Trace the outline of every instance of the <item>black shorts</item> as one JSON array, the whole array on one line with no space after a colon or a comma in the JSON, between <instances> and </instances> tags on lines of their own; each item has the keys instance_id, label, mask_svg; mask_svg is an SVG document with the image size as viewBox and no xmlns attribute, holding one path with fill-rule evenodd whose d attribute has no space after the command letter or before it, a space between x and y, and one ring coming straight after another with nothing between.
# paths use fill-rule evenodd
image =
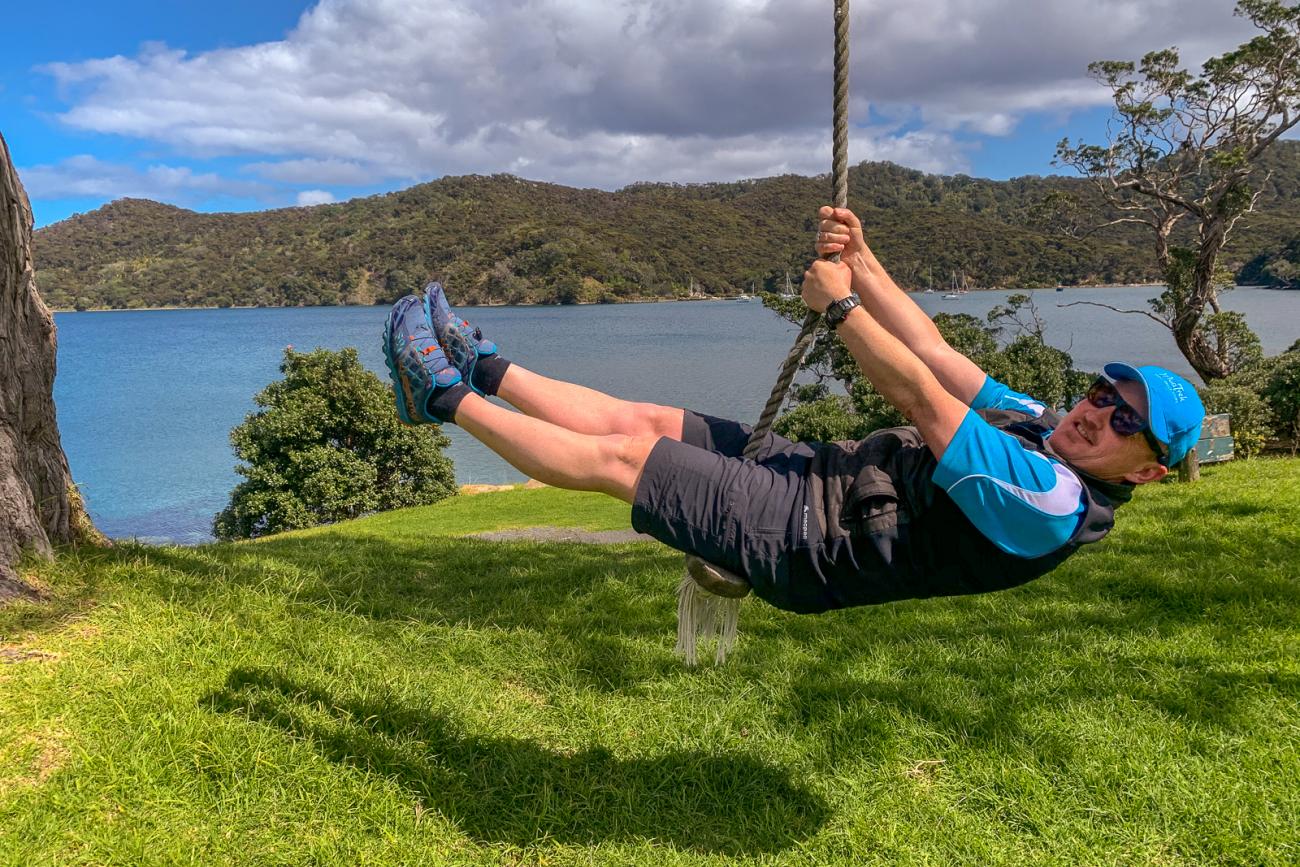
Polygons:
<instances>
[{"instance_id":1,"label":"black shorts","mask_svg":"<svg viewBox=\"0 0 1300 867\"><path fill-rule=\"evenodd\" d=\"M811 566L821 542L815 516L810 515L808 472L816 447L769 434L754 461L742 458L751 428L743 424L686 411L682 442L661 438L652 449L637 487L632 512L632 527L669 545L748 578L756 595L779 608L799 612L815 612L838 606L828 599L824 581Z\"/></svg>"}]
</instances>

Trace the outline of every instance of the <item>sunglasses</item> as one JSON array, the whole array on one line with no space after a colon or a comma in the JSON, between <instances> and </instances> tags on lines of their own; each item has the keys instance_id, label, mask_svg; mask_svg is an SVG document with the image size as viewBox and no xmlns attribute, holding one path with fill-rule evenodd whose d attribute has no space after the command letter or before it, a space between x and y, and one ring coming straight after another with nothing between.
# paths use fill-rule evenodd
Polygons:
<instances>
[{"instance_id":1,"label":"sunglasses","mask_svg":"<svg viewBox=\"0 0 1300 867\"><path fill-rule=\"evenodd\" d=\"M1130 404L1126 402L1113 383L1105 378L1098 378L1087 391L1085 398L1095 408L1116 407L1109 420L1112 429L1120 436L1127 437L1141 433L1162 465L1167 461L1167 454L1163 445L1156 439L1146 419Z\"/></svg>"}]
</instances>

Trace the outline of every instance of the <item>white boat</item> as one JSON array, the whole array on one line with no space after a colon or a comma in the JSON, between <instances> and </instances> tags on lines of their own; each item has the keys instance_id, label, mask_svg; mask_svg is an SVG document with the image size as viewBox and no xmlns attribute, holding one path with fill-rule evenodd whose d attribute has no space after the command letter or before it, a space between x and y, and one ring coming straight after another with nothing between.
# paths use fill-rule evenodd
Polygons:
<instances>
[{"instance_id":1,"label":"white boat","mask_svg":"<svg viewBox=\"0 0 1300 867\"><path fill-rule=\"evenodd\" d=\"M950 292L942 297L949 300L958 299L969 292L966 275L962 272L953 272L950 282Z\"/></svg>"},{"instance_id":2,"label":"white boat","mask_svg":"<svg viewBox=\"0 0 1300 867\"><path fill-rule=\"evenodd\" d=\"M793 299L797 296L793 289L788 269L785 274L785 288L780 297L784 299Z\"/></svg>"}]
</instances>

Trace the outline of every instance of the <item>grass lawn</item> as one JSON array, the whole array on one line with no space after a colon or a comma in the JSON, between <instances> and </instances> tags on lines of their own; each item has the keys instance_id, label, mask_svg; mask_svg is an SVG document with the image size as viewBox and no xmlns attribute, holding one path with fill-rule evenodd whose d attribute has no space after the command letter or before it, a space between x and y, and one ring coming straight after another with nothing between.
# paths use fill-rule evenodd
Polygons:
<instances>
[{"instance_id":1,"label":"grass lawn","mask_svg":"<svg viewBox=\"0 0 1300 867\"><path fill-rule=\"evenodd\" d=\"M1197 486L1162 485L1140 492L1109 539L1040 581L999 595L911 602L803 618L747 602L738 651L726 667L685 670L673 655L674 593L682 558L658 544L598 546L469 540L458 534L509 526L627 527L627 508L609 499L550 490L489 494L252 543L191 548L133 547L69 554L26 571L53 600L0 608L0 864L1023 864L1297 864L1300 853L1300 461L1263 460L1208 468Z\"/></svg>"}]
</instances>

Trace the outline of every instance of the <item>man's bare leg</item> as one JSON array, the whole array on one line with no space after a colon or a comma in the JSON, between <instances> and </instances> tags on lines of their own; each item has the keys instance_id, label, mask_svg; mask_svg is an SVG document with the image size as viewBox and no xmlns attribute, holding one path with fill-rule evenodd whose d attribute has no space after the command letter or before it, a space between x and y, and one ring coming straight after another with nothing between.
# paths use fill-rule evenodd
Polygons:
<instances>
[{"instance_id":1,"label":"man's bare leg","mask_svg":"<svg viewBox=\"0 0 1300 867\"><path fill-rule=\"evenodd\" d=\"M479 440L521 472L546 484L567 489L603 492L631 504L645 463L659 435L593 434L579 432L496 405L476 394L469 394L457 406L454 422ZM515 370L513 366L507 373L506 382ZM545 395L538 397L540 403L547 404Z\"/></svg>"},{"instance_id":2,"label":"man's bare leg","mask_svg":"<svg viewBox=\"0 0 1300 867\"><path fill-rule=\"evenodd\" d=\"M528 370L515 363L507 369L496 394L527 415L578 433L596 436L612 435L665 437L681 441L684 413L683 409L647 403L626 401L583 386L549 378Z\"/></svg>"}]
</instances>

